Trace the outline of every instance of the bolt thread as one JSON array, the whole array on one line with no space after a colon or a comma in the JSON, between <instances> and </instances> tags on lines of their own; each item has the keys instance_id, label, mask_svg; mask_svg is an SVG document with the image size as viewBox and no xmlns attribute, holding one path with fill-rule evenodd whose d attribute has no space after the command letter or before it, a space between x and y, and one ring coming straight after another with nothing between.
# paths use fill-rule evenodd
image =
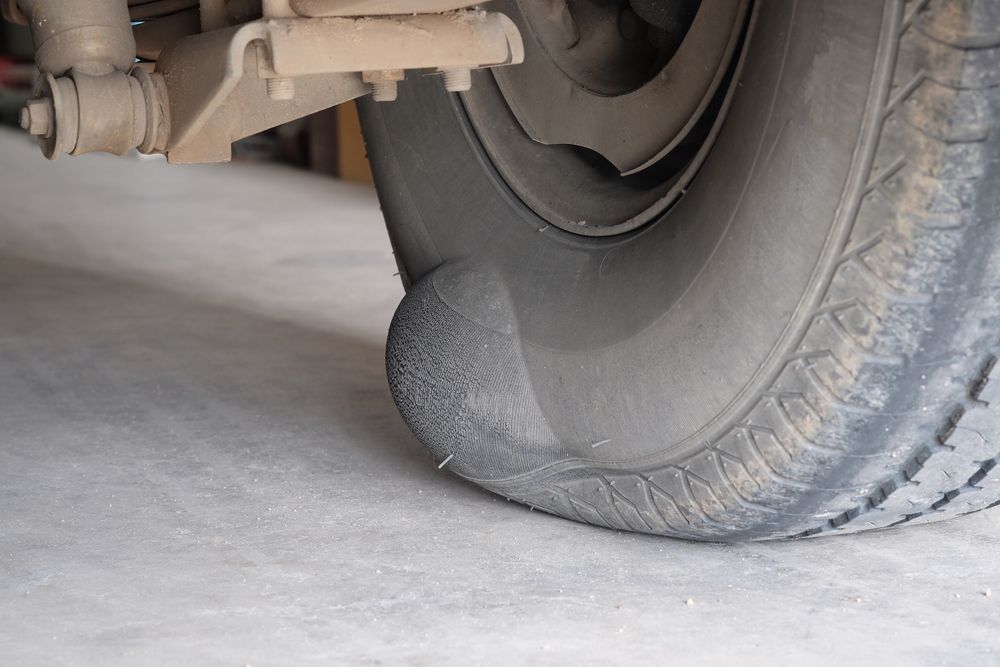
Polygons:
<instances>
[{"instance_id":1,"label":"bolt thread","mask_svg":"<svg viewBox=\"0 0 1000 667\"><path fill-rule=\"evenodd\" d=\"M371 84L372 95L372 99L378 102L387 102L396 101L398 94L398 86L396 81L378 81Z\"/></svg>"},{"instance_id":2,"label":"bolt thread","mask_svg":"<svg viewBox=\"0 0 1000 667\"><path fill-rule=\"evenodd\" d=\"M459 92L471 90L471 70L467 69L450 69L443 72L443 77L445 88L450 92Z\"/></svg>"},{"instance_id":3,"label":"bolt thread","mask_svg":"<svg viewBox=\"0 0 1000 667\"><path fill-rule=\"evenodd\" d=\"M295 92L295 86L294 79L287 77L280 77L276 78L271 78L266 80L266 88L268 96L273 100L290 100L294 98Z\"/></svg>"}]
</instances>

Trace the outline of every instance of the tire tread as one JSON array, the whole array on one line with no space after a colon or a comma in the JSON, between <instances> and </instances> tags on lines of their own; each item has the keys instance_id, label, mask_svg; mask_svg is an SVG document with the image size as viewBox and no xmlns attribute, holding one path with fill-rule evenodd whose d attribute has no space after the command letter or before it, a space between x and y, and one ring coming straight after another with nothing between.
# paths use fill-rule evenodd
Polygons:
<instances>
[{"instance_id":1,"label":"tire tread","mask_svg":"<svg viewBox=\"0 0 1000 667\"><path fill-rule=\"evenodd\" d=\"M877 442L860 448L842 437L862 422L880 420L888 390L918 359L922 338L941 298L938 287L952 277L962 249L982 223L973 207L991 158L988 145L1000 113L1000 3L959 0L924 0L904 4L895 16L894 67L878 120L881 131L850 236L798 346L783 360L781 372L755 405L722 436L691 457L632 472L591 467L537 473L534 479L486 485L501 493L562 516L617 529L704 539L797 537L850 532L937 520L1000 505L1000 342L995 334L977 336L977 347L968 352L968 380L913 411L937 411L941 416L937 428L886 453ZM848 470L836 488L820 488L826 470ZM822 503L811 507L802 499L822 495Z\"/></svg>"}]
</instances>

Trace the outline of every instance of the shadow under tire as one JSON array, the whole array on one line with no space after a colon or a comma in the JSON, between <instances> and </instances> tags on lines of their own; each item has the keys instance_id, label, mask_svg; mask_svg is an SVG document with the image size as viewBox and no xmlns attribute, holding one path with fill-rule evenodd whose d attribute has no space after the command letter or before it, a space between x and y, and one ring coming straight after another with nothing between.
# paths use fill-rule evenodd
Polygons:
<instances>
[{"instance_id":1,"label":"shadow under tire","mask_svg":"<svg viewBox=\"0 0 1000 667\"><path fill-rule=\"evenodd\" d=\"M1000 503L1000 102L1000 5L987 1L932 0L903 2L759 4L725 118L704 163L680 199L654 220L631 232L601 237L580 236L551 224L511 191L483 143L487 125L510 122L501 109L484 119L473 114L474 98L447 94L435 77L409 78L394 105L362 102L362 123L389 232L408 291L392 323L387 348L387 371L398 408L417 436L448 469L497 493L560 516L601 526L699 540L725 541L833 534L938 520ZM474 89L495 86L489 72L476 72Z\"/></svg>"}]
</instances>

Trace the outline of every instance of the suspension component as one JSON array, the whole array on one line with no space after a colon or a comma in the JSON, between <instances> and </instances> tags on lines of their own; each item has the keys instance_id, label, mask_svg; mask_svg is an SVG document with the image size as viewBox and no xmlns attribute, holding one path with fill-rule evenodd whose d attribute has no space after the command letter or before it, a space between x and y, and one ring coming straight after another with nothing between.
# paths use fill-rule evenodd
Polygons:
<instances>
[{"instance_id":1,"label":"suspension component","mask_svg":"<svg viewBox=\"0 0 1000 667\"><path fill-rule=\"evenodd\" d=\"M136 50L126 0L93 0L82 4L59 0L15 0L2 0L7 17L22 11L33 31L38 65L44 75L35 97L21 113L22 127L38 137L46 157L100 151L119 154L132 150L165 153L171 162L214 162L230 160L233 141L371 92L379 101L393 101L406 70L419 69L442 72L446 89L455 92L469 89L471 69L521 63L525 53L518 28L503 14L467 8L471 0L262 0L260 19L182 37L159 49L155 72L134 65ZM203 31L208 17L227 15L222 0L201 0Z\"/></svg>"},{"instance_id":2,"label":"suspension component","mask_svg":"<svg viewBox=\"0 0 1000 667\"><path fill-rule=\"evenodd\" d=\"M34 44L36 64L43 73L61 76L71 69L91 75L104 75L116 70L129 71L134 63L136 49L129 19L128 7L124 0L91 0L87 2L67 2L63 0L19 0L18 6L27 18Z\"/></svg>"},{"instance_id":3,"label":"suspension component","mask_svg":"<svg viewBox=\"0 0 1000 667\"><path fill-rule=\"evenodd\" d=\"M37 97L29 101L20 116L21 126L31 134L38 137L44 154L52 160L63 152L75 155L90 152L106 152L121 155L146 143L148 133L156 131L156 120L147 116L147 102L139 79L119 71L96 76L73 70L68 76L58 78L48 73L41 79Z\"/></svg>"},{"instance_id":4,"label":"suspension component","mask_svg":"<svg viewBox=\"0 0 1000 667\"><path fill-rule=\"evenodd\" d=\"M76 154L98 151L123 154L134 148L151 143L149 135L159 128L158 107L145 98L155 90L155 86L144 86L139 78L130 75L135 61L136 49L127 6L123 0L97 0L89 2L68 3L63 0L20 0L17 7L30 27L35 48L36 63L42 75L36 88L36 95L21 112L20 121L23 128L38 138L44 154L51 159L63 153Z\"/></svg>"}]
</instances>

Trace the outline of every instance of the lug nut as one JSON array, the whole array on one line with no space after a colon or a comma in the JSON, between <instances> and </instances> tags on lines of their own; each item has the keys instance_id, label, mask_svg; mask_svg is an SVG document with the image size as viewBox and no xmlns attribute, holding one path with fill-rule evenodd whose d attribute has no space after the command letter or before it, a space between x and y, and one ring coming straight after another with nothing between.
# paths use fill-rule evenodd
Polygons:
<instances>
[{"instance_id":1,"label":"lug nut","mask_svg":"<svg viewBox=\"0 0 1000 667\"><path fill-rule=\"evenodd\" d=\"M287 77L278 77L266 79L266 90L269 98L276 101L286 101L294 99L295 95L295 83L293 78Z\"/></svg>"},{"instance_id":2,"label":"lug nut","mask_svg":"<svg viewBox=\"0 0 1000 667\"><path fill-rule=\"evenodd\" d=\"M459 68L455 69L450 69L442 71L445 89L451 92L463 92L471 89L471 70L466 68Z\"/></svg>"},{"instance_id":3,"label":"lug nut","mask_svg":"<svg viewBox=\"0 0 1000 667\"><path fill-rule=\"evenodd\" d=\"M48 136L51 132L53 111L51 101L46 98L29 100L25 107L21 109L19 116L20 126L30 134L34 136Z\"/></svg>"},{"instance_id":4,"label":"lug nut","mask_svg":"<svg viewBox=\"0 0 1000 667\"><path fill-rule=\"evenodd\" d=\"M404 72L401 68L394 70L387 70L367 71L362 73L362 78L364 82L369 83L371 87L372 99L378 102L388 102L395 101L398 96L398 81L403 80L404 76Z\"/></svg>"}]
</instances>

